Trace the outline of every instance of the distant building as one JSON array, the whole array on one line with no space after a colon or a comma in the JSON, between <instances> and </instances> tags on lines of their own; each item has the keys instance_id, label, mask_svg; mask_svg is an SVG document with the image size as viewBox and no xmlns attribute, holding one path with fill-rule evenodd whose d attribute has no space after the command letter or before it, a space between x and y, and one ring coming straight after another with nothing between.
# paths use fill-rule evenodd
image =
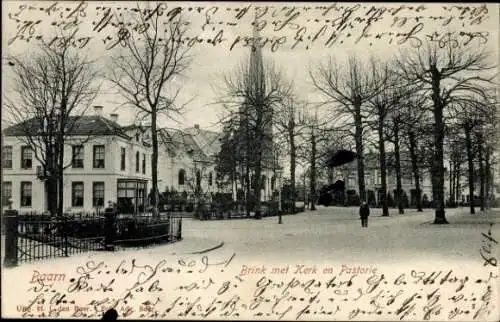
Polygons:
<instances>
[{"instance_id":1,"label":"distant building","mask_svg":"<svg viewBox=\"0 0 500 322\"><path fill-rule=\"evenodd\" d=\"M375 203L379 204L381 185L381 179L379 154L371 152L364 155L365 189L367 194L374 193ZM410 205L416 204L417 195L410 161L408 153L402 151L401 156L402 191L407 197ZM357 161L355 161L334 169L334 181L339 180L345 181L345 191L354 190L359 195L357 167ZM390 198L394 198L396 191L396 177L394 152L386 152L386 158L387 180L387 193ZM421 168L420 171L420 186L422 199L432 200L432 184L430 179L430 175Z\"/></svg>"}]
</instances>

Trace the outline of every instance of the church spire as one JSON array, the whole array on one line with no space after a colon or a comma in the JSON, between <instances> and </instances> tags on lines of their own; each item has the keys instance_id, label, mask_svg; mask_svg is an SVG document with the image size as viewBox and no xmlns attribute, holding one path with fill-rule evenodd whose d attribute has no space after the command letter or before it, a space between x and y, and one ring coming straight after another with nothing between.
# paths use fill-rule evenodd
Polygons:
<instances>
[{"instance_id":1,"label":"church spire","mask_svg":"<svg viewBox=\"0 0 500 322\"><path fill-rule=\"evenodd\" d=\"M257 14L256 12L253 24L253 43L251 49L250 55L249 74L251 78L251 83L253 83L255 91L264 92L265 90L264 72L263 63L262 49L260 45L260 32L258 28L259 24L258 21Z\"/></svg>"}]
</instances>

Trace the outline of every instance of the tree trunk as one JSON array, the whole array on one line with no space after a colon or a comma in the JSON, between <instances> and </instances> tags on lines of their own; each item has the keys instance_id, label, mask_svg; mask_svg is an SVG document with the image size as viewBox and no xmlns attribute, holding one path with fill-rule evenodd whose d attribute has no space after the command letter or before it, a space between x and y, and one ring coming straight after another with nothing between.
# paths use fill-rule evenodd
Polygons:
<instances>
[{"instance_id":1,"label":"tree trunk","mask_svg":"<svg viewBox=\"0 0 500 322\"><path fill-rule=\"evenodd\" d=\"M473 162L474 158L472 149L472 145L471 130L469 126L466 126L464 130L465 130L466 144L467 155L468 169L468 177L469 195L469 199L470 213L475 215L474 198L474 166Z\"/></svg>"},{"instance_id":2,"label":"tree trunk","mask_svg":"<svg viewBox=\"0 0 500 322\"><path fill-rule=\"evenodd\" d=\"M245 141L245 147L246 147L244 155L245 155L245 204L246 216L250 218L251 206L251 185L250 178L251 180L250 168L251 170L250 161L250 150L251 150L249 130L250 130L247 118L245 117L245 131L244 135Z\"/></svg>"},{"instance_id":3,"label":"tree trunk","mask_svg":"<svg viewBox=\"0 0 500 322\"><path fill-rule=\"evenodd\" d=\"M153 216L159 216L157 195L158 197L158 144L157 121L157 117L156 110L152 108L151 119L152 153L152 158L151 162L152 168L151 167L152 175L152 198Z\"/></svg>"},{"instance_id":4,"label":"tree trunk","mask_svg":"<svg viewBox=\"0 0 500 322\"><path fill-rule=\"evenodd\" d=\"M245 162L245 194L244 192L245 200L245 206L246 216L250 218L250 213L251 209L250 204L251 186L250 179L250 166L248 156L247 156ZM247 149L246 156L249 153Z\"/></svg>"},{"instance_id":5,"label":"tree trunk","mask_svg":"<svg viewBox=\"0 0 500 322\"><path fill-rule=\"evenodd\" d=\"M422 203L420 183L420 176L418 164L418 160L416 152L417 147L416 146L416 142L415 135L411 130L408 135L409 135L409 149L412 166L412 170L415 183L415 187L417 196L416 201L416 207L418 212L422 212Z\"/></svg>"},{"instance_id":6,"label":"tree trunk","mask_svg":"<svg viewBox=\"0 0 500 322\"><path fill-rule=\"evenodd\" d=\"M316 147L316 139L314 131L314 127L311 130L311 150L310 171L310 193L311 205L310 210L314 211L315 210L316 210L315 204L316 200L316 152L317 154Z\"/></svg>"},{"instance_id":7,"label":"tree trunk","mask_svg":"<svg viewBox=\"0 0 500 322\"><path fill-rule=\"evenodd\" d=\"M479 168L480 190L480 210L483 211L485 210L485 171L483 161L483 144L481 136L479 136L478 145L477 143L478 149L478 158Z\"/></svg>"},{"instance_id":8,"label":"tree trunk","mask_svg":"<svg viewBox=\"0 0 500 322\"><path fill-rule=\"evenodd\" d=\"M401 178L401 169L400 156L399 133L399 128L398 119L394 123L394 145L395 161L396 183L396 189L398 209L398 214L404 214L403 194Z\"/></svg>"},{"instance_id":9,"label":"tree trunk","mask_svg":"<svg viewBox=\"0 0 500 322\"><path fill-rule=\"evenodd\" d=\"M57 194L57 198L58 202L57 211L58 216L62 217L64 213L64 179L63 175L64 167L64 135L60 129L57 139L57 154L58 158L56 167L57 189L58 193Z\"/></svg>"},{"instance_id":10,"label":"tree trunk","mask_svg":"<svg viewBox=\"0 0 500 322\"><path fill-rule=\"evenodd\" d=\"M50 177L44 182L45 189L47 206L47 210L51 215L55 215L58 214L58 197L57 199L58 193L58 182L55 178L51 177ZM51 172L53 173L53 169ZM56 196L55 198L53 197Z\"/></svg>"},{"instance_id":11,"label":"tree trunk","mask_svg":"<svg viewBox=\"0 0 500 322\"><path fill-rule=\"evenodd\" d=\"M435 204L435 217L434 224L448 224L445 214L444 193L444 164L443 166L444 158L444 137L443 106L441 96L441 89L440 85L441 75L435 66L431 69L432 81L432 96L434 120L434 155L432 176L436 178L433 184L436 186L434 190L436 195Z\"/></svg>"},{"instance_id":12,"label":"tree trunk","mask_svg":"<svg viewBox=\"0 0 500 322\"><path fill-rule=\"evenodd\" d=\"M460 193L461 186L460 182L461 172L461 164L459 160L457 160L455 166L455 172L456 170L455 177L456 182L455 185L455 200L456 200L458 204L461 200L459 200L461 196Z\"/></svg>"},{"instance_id":13,"label":"tree trunk","mask_svg":"<svg viewBox=\"0 0 500 322\"><path fill-rule=\"evenodd\" d=\"M380 161L381 185L380 198L379 202L382 206L382 216L389 216L388 204L387 201L387 176L385 147L384 132L384 121L383 117L379 117L378 124L379 151Z\"/></svg>"},{"instance_id":14,"label":"tree trunk","mask_svg":"<svg viewBox=\"0 0 500 322\"><path fill-rule=\"evenodd\" d=\"M292 119L291 123L289 135L290 145L290 172L291 184L290 182L291 188L291 199L290 201L292 205L292 213L295 213L296 187L296 154L295 137L293 121Z\"/></svg>"},{"instance_id":15,"label":"tree trunk","mask_svg":"<svg viewBox=\"0 0 500 322\"><path fill-rule=\"evenodd\" d=\"M255 219L262 219L261 206L261 196L262 180L261 176L262 170L262 149L258 147L256 152L256 160L254 173L255 175L254 195L255 203L254 205Z\"/></svg>"},{"instance_id":16,"label":"tree trunk","mask_svg":"<svg viewBox=\"0 0 500 322\"><path fill-rule=\"evenodd\" d=\"M491 163L490 159L491 155L490 148L488 147L486 148L485 159L485 192L486 204L486 208L490 208L490 202L491 196L490 198L491 178Z\"/></svg>"},{"instance_id":17,"label":"tree trunk","mask_svg":"<svg viewBox=\"0 0 500 322\"><path fill-rule=\"evenodd\" d=\"M363 144L362 140L363 138L362 118L361 113L361 102L354 104L355 113L354 117L355 119L355 140L357 159L358 184L360 200L361 202L366 201L365 183L364 172L364 167Z\"/></svg>"},{"instance_id":18,"label":"tree trunk","mask_svg":"<svg viewBox=\"0 0 500 322\"><path fill-rule=\"evenodd\" d=\"M449 173L449 205L450 207L454 207L454 199L453 195L454 189L454 178L453 176L454 172L452 168L453 168L453 164L450 160L449 166L450 164Z\"/></svg>"},{"instance_id":19,"label":"tree trunk","mask_svg":"<svg viewBox=\"0 0 500 322\"><path fill-rule=\"evenodd\" d=\"M455 196L455 185L456 179L455 181L455 176L457 172L455 171L456 163L453 159L450 162L450 203L452 207L456 207L457 203L457 199Z\"/></svg>"}]
</instances>

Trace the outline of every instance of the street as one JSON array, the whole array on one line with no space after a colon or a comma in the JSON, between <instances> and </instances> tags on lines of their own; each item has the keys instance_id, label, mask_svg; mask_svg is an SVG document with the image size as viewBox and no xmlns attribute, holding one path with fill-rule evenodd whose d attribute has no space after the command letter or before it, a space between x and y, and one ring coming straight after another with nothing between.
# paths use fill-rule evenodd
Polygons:
<instances>
[{"instance_id":1,"label":"street","mask_svg":"<svg viewBox=\"0 0 500 322\"><path fill-rule=\"evenodd\" d=\"M161 315L167 307L173 306L181 315L185 307L172 300L182 295L189 304L199 295L196 313L204 315L216 293L225 299L239 299L240 306L231 312L240 312L242 318L258 318L247 308L255 292L263 292L272 280L274 287L285 285L292 288L286 294L288 302L299 296L310 296L313 301L312 287L321 294L314 306L319 314L329 307L329 314L309 316L314 319L331 320L330 314L336 314L337 319L371 319L370 312L381 312L379 319L420 319L432 313L434 319L442 320L445 314L459 320L468 320L469 315L458 311L452 297L465 285L468 297L481 291L483 304L469 311L493 321L498 314L491 300L497 295L497 283L493 281L498 250L500 212L495 210L470 216L465 208L447 210L448 225L433 225L433 212L418 213L413 210L406 210L404 215L396 215L397 210L391 209L391 217L381 217L380 209L372 209L368 228L361 228L356 208L319 207L317 211L308 211L299 214L283 216L283 224L278 224L278 218L201 221L189 218L183 218L183 240L177 243L143 248L120 249L114 252L92 252L23 264L16 268L4 268L2 288L10 294L2 303L5 316L39 316L31 311L23 313L27 291L34 298L41 286L40 277L50 282L48 286L55 292L68 292L67 297L75 301L74 305L63 304L57 316L77 316L100 317L108 305L106 298L123 297L127 289L136 289L135 281L148 287L148 292L135 293L132 307L120 306L119 316L159 318L174 318L179 315ZM444 311L428 311L425 300L418 300L415 311L406 308L404 301L421 292L430 296L435 292L434 279L439 284ZM305 319L308 306L296 304L292 309L280 312L275 318ZM397 311L390 305L373 307L371 300L384 298L382 291L395 297L402 296L393 304L402 307ZM327 294L350 295L341 301L352 301L341 308L328 302L334 299ZM153 299L162 291L159 304L150 308L139 305ZM263 299L272 299L281 294L279 288L265 291ZM101 308L92 307L96 297L104 297ZM84 316L73 305L89 310ZM260 312L272 312L265 305ZM350 281L354 281L354 288L349 288ZM373 289L381 287L380 291L371 293ZM79 294L72 294L76 286ZM51 302L55 299L49 293ZM79 275L78 281L72 278Z\"/></svg>"},{"instance_id":2,"label":"street","mask_svg":"<svg viewBox=\"0 0 500 322\"><path fill-rule=\"evenodd\" d=\"M500 211L493 210L486 214L479 212L475 215L470 215L467 208L448 209L446 214L450 225L433 225L433 211L427 209L422 213L406 209L404 215L397 215L397 209L390 209L391 217L381 217L381 209L371 209L368 228L361 228L357 208L329 207L320 207L315 211L308 211L294 215L283 216L283 225L278 225L278 217L269 217L261 220L199 221L188 219L184 221L183 235L186 240L200 240L200 244L209 245L225 242L223 249L237 252L239 257L305 260L315 261L324 259L337 260L354 260L358 262L389 261L397 261L420 258L424 260L430 256L453 260L477 259L481 245L481 233L487 231L490 222L498 224L500 220ZM493 235L500 236L500 229L497 224L493 229Z\"/></svg>"},{"instance_id":3,"label":"street","mask_svg":"<svg viewBox=\"0 0 500 322\"><path fill-rule=\"evenodd\" d=\"M278 225L278 217L266 217L261 220L247 219L202 221L191 218L183 218L183 240L177 243L140 248L127 248L110 254L96 253L85 253L67 258L58 258L25 264L21 266L37 266L59 262L72 262L82 258L121 258L130 256L141 257L151 254L155 256L203 252L210 249L210 253L226 253L235 252L239 259L283 261L281 260L310 261L325 260L367 262L394 262L420 259L424 260L434 257L441 260L479 260L482 234L489 230L489 223L500 224L500 211L496 209L470 216L467 208L448 209L446 214L450 225L433 225L433 211L426 209L421 214L412 209L406 209L404 215L397 214L397 209L391 209L390 217L381 217L381 209L372 209L367 229L361 227L357 207L320 207L315 211L307 210L303 213L283 216L283 224ZM492 236L500 236L500 225L493 225Z\"/></svg>"}]
</instances>

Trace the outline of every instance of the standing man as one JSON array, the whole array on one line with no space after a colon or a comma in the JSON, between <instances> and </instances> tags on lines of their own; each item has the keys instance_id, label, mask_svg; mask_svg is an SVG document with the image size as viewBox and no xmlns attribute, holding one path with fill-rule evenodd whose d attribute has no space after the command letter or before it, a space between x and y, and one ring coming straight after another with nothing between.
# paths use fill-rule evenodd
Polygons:
<instances>
[{"instance_id":1,"label":"standing man","mask_svg":"<svg viewBox=\"0 0 500 322\"><path fill-rule=\"evenodd\" d=\"M359 209L361 222L362 227L367 227L368 225L368 217L370 213L370 210L368 205L366 201L363 201L363 202L360 207L360 211Z\"/></svg>"}]
</instances>

